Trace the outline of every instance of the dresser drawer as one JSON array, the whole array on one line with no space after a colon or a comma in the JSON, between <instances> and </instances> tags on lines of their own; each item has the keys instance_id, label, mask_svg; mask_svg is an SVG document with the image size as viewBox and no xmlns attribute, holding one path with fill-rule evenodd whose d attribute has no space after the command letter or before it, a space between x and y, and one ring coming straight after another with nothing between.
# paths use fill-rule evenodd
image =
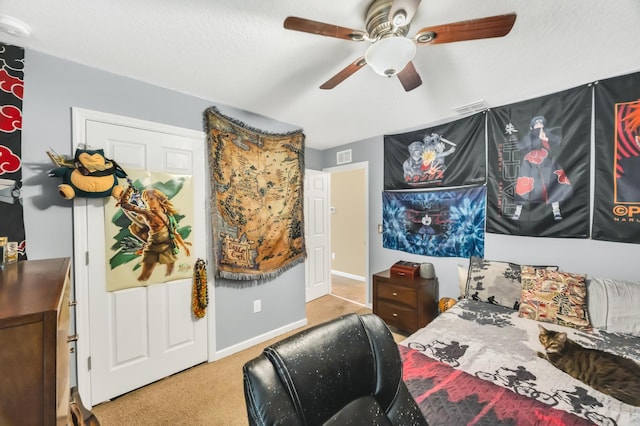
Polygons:
<instances>
[{"instance_id":1,"label":"dresser drawer","mask_svg":"<svg viewBox=\"0 0 640 426\"><path fill-rule=\"evenodd\" d=\"M402 330L413 331L417 330L417 316L414 309L381 300L375 305L375 314L381 317L388 325L396 327Z\"/></svg>"},{"instance_id":2,"label":"dresser drawer","mask_svg":"<svg viewBox=\"0 0 640 426\"><path fill-rule=\"evenodd\" d=\"M417 300L417 291L415 288L385 283L380 283L378 286L377 293L378 299L382 299L390 301L397 304L401 304L414 309L418 307Z\"/></svg>"}]
</instances>

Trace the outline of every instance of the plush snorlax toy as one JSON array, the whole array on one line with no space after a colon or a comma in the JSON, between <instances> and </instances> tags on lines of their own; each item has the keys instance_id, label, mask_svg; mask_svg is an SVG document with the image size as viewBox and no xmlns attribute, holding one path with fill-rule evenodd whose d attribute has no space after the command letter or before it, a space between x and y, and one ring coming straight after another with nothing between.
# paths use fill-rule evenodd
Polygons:
<instances>
[{"instance_id":1,"label":"plush snorlax toy","mask_svg":"<svg viewBox=\"0 0 640 426\"><path fill-rule=\"evenodd\" d=\"M103 149L77 149L73 160L67 159L54 153L48 152L49 157L58 166L49 172L49 176L62 178L62 184L58 185L58 192L65 199L72 199L76 197L98 198L111 196L113 191L123 190L118 186L118 179L127 177L126 173L116 162L105 158Z\"/></svg>"}]
</instances>

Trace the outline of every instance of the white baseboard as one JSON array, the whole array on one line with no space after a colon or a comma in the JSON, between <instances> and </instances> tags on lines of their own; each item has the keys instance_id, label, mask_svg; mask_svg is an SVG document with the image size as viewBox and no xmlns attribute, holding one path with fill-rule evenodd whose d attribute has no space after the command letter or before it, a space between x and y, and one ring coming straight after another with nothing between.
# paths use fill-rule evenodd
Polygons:
<instances>
[{"instance_id":1,"label":"white baseboard","mask_svg":"<svg viewBox=\"0 0 640 426\"><path fill-rule=\"evenodd\" d=\"M332 274L359 281L363 281L364 282L366 281L365 277L352 274L349 273L332 270L331 271Z\"/></svg>"},{"instance_id":2,"label":"white baseboard","mask_svg":"<svg viewBox=\"0 0 640 426\"><path fill-rule=\"evenodd\" d=\"M215 361L226 357L258 344L279 336L290 331L306 326L308 323L307 318L299 321L292 323L271 331L223 349L215 352L212 358L209 358L209 362Z\"/></svg>"}]
</instances>

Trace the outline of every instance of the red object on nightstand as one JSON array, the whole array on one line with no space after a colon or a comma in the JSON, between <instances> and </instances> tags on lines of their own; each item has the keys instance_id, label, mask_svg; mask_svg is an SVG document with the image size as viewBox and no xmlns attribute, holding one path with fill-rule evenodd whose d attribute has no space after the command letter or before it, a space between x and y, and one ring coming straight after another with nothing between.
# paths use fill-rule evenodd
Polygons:
<instances>
[{"instance_id":1,"label":"red object on nightstand","mask_svg":"<svg viewBox=\"0 0 640 426\"><path fill-rule=\"evenodd\" d=\"M419 277L420 265L419 263L406 261L399 261L394 264L390 269L390 276L409 278L415 279L415 278Z\"/></svg>"}]
</instances>

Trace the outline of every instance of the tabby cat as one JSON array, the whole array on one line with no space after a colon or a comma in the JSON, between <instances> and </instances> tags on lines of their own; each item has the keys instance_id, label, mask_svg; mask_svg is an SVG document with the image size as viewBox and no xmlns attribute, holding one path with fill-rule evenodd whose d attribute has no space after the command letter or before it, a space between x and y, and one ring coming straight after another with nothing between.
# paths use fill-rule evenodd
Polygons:
<instances>
[{"instance_id":1,"label":"tabby cat","mask_svg":"<svg viewBox=\"0 0 640 426\"><path fill-rule=\"evenodd\" d=\"M566 333L549 330L539 325L540 330L539 339L547 353L536 352L539 357L547 360L555 367L599 391L630 405L640 406L640 365L630 359L601 350L586 348L568 338Z\"/></svg>"}]
</instances>

